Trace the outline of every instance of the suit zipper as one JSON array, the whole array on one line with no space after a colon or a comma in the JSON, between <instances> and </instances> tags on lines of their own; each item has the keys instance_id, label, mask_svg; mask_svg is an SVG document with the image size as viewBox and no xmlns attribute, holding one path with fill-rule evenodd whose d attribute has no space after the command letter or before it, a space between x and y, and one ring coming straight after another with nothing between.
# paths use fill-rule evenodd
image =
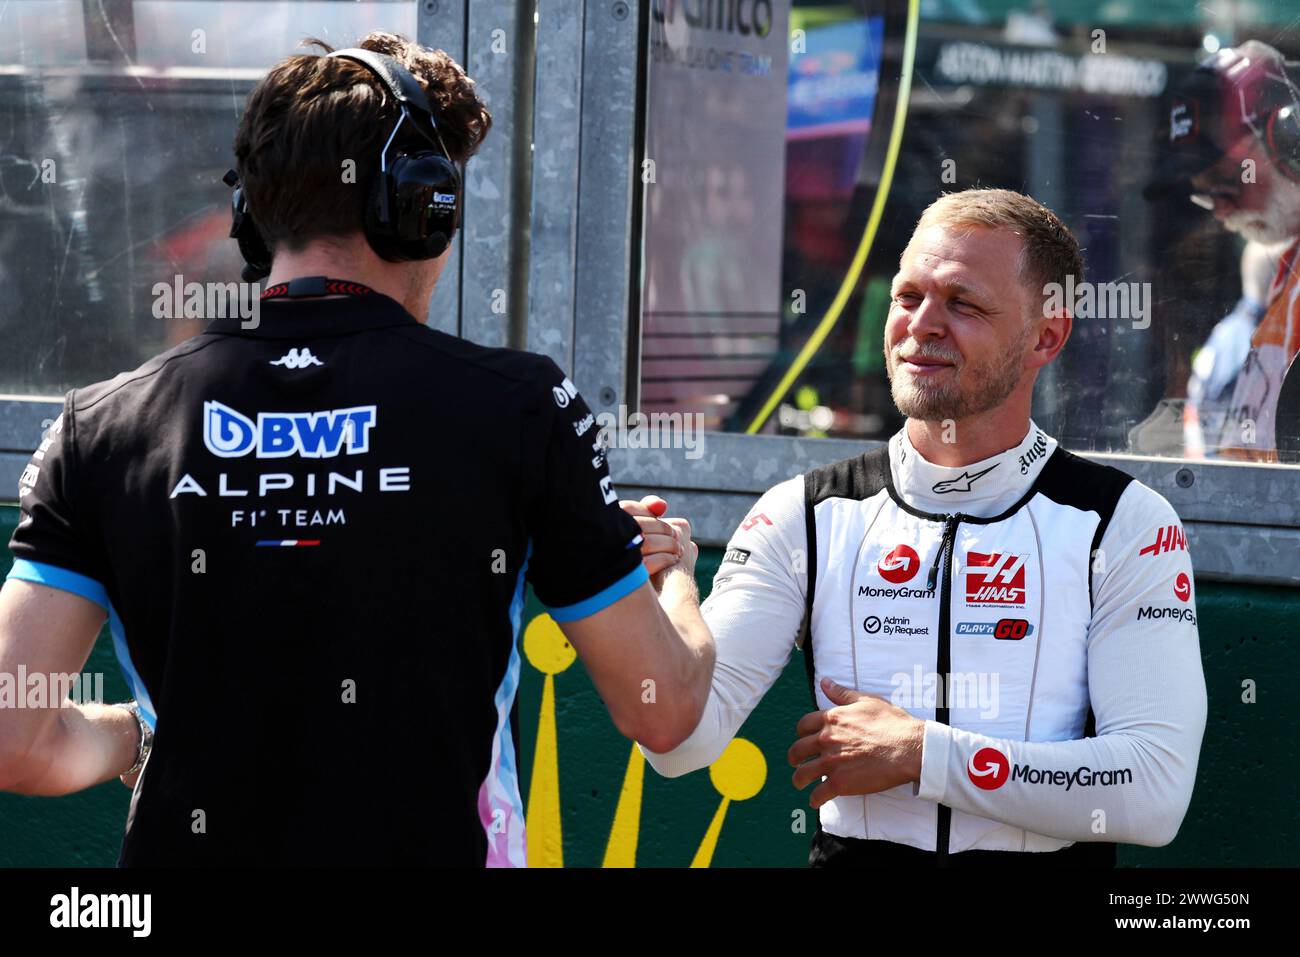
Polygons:
<instances>
[{"instance_id":1,"label":"suit zipper","mask_svg":"<svg viewBox=\"0 0 1300 957\"><path fill-rule=\"evenodd\" d=\"M927 585L930 590L939 585L940 597L936 673L940 680L941 705L936 708L935 721L947 725L951 723L948 696L951 665L950 616L952 555L955 547L955 536L957 528L964 516L958 513L945 517L939 552L929 573ZM951 809L941 803L938 807L936 842L936 866L947 866L949 838L951 823ZM936 581L942 564L942 581Z\"/></svg>"}]
</instances>

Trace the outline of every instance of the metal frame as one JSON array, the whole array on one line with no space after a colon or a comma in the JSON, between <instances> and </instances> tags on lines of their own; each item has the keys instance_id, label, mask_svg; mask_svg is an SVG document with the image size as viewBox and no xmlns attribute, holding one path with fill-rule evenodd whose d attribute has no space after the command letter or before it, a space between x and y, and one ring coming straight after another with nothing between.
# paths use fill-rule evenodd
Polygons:
<instances>
[{"instance_id":1,"label":"metal frame","mask_svg":"<svg viewBox=\"0 0 1300 957\"><path fill-rule=\"evenodd\" d=\"M420 0L418 14L416 39L418 43L442 48L460 63L465 64L466 26L468 0ZM461 335L462 325L461 284L465 258L466 232L452 244L444 270L431 297L428 315L428 326L453 335ZM464 203L464 216L468 224L470 200L466 183L467 192Z\"/></svg>"},{"instance_id":2,"label":"metal frame","mask_svg":"<svg viewBox=\"0 0 1300 957\"><path fill-rule=\"evenodd\" d=\"M572 275L584 277L572 366L575 381L594 409L613 410L615 384L635 396L640 343L629 339L639 307L639 290L631 287L638 273L631 258L640 252L639 218L628 204L629 194L635 194L639 115L627 124L628 104L643 102L644 62L638 55L636 76L628 76L629 56L614 69L599 70L602 95L583 99L581 145L600 143L599 152L624 165L627 176L587 177L588 153L577 148L570 155L571 163L584 163L580 210L599 219L601 230L579 231L571 265ZM1086 457L1122 469L1167 497L1185 523L1199 576L1211 579L1300 587L1300 468L1105 454L1083 453ZM706 433L701 457L689 460L682 449L612 449L611 468L624 498L655 492L670 498L673 511L690 517L700 544L723 545L763 491L814 466L857 455L880 442ZM608 56L613 43L621 50L638 31L631 21L641 14L634 8L621 30L587 29L584 59ZM588 2L586 15L595 23L612 4ZM608 290L622 285L622 302L632 305L620 313ZM539 61L545 37L539 34Z\"/></svg>"},{"instance_id":3,"label":"metal frame","mask_svg":"<svg viewBox=\"0 0 1300 957\"><path fill-rule=\"evenodd\" d=\"M1258 584L1300 586L1300 470L1293 466L1244 464L1083 452L1086 458L1119 468L1163 495L1183 520L1199 578ZM698 459L688 460L683 449L611 449L610 460L622 497L638 497L653 492L669 499L672 511L690 517L697 542L708 545L723 545L762 493L772 486L817 466L858 455L881 442L705 433Z\"/></svg>"},{"instance_id":4,"label":"metal frame","mask_svg":"<svg viewBox=\"0 0 1300 957\"><path fill-rule=\"evenodd\" d=\"M636 323L639 306L639 152L644 76L645 5L617 0L537 0L535 28L529 0L421 0L417 39L442 48L466 63L494 113L494 130L467 171L465 228L431 303L430 325L484 344L523 347L548 355L569 372L597 412L635 403L639 358ZM1089 458L1122 468L1166 497L1184 519L1199 576L1237 582L1300 585L1300 468L1084 453ZM624 496L656 491L672 499L673 509L691 517L700 543L721 546L766 488L815 466L859 454L879 442L708 433L698 459L688 459L682 449L612 449L611 464ZM16 490L18 476L62 402L52 397L0 396L0 490ZM492 53L493 30L505 30L508 56ZM491 309L497 289L506 291L506 312Z\"/></svg>"}]
</instances>

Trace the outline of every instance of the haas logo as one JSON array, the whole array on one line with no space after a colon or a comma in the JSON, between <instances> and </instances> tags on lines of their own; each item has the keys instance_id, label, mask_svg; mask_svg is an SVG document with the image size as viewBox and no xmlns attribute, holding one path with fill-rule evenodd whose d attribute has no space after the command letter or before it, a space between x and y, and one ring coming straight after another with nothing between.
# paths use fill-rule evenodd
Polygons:
<instances>
[{"instance_id":1,"label":"haas logo","mask_svg":"<svg viewBox=\"0 0 1300 957\"><path fill-rule=\"evenodd\" d=\"M877 568L882 578L893 584L900 584L908 581L914 577L919 569L920 563L919 556L915 550L906 544L900 544L886 554L879 560Z\"/></svg>"},{"instance_id":2,"label":"haas logo","mask_svg":"<svg viewBox=\"0 0 1300 957\"><path fill-rule=\"evenodd\" d=\"M966 600L972 604L1008 604L1019 605L1025 603L1025 570L1026 556L994 553L984 554L970 551L967 558L966 581Z\"/></svg>"},{"instance_id":3,"label":"haas logo","mask_svg":"<svg viewBox=\"0 0 1300 957\"><path fill-rule=\"evenodd\" d=\"M968 775L973 783L978 787L985 790L993 790L999 788L1006 782L1009 772L1009 761L1001 752L993 748L985 747L976 752L968 761Z\"/></svg>"}]
</instances>

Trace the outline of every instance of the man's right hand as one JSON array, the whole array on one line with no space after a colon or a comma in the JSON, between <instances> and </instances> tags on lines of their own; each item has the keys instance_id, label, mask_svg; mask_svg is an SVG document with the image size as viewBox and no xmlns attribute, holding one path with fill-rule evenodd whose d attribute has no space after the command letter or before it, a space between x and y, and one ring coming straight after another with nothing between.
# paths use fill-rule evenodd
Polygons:
<instances>
[{"instance_id":1,"label":"man's right hand","mask_svg":"<svg viewBox=\"0 0 1300 957\"><path fill-rule=\"evenodd\" d=\"M664 518L669 503L657 496L651 494L638 502L630 500L619 501L620 507L637 521L642 535L641 554L655 591L660 592L668 575L674 568L678 568L693 580L699 550L692 540L690 523L684 518Z\"/></svg>"},{"instance_id":2,"label":"man's right hand","mask_svg":"<svg viewBox=\"0 0 1300 957\"><path fill-rule=\"evenodd\" d=\"M682 518L663 518L668 503L654 495L639 501L622 501L620 506L637 521L642 537L641 555L651 580L602 610L580 619L560 623L561 629L577 651L620 732L659 755L677 748L697 728L708 702L716 653L711 633L701 615L694 571L698 550L690 538L690 524ZM658 689L647 699L647 687Z\"/></svg>"}]
</instances>

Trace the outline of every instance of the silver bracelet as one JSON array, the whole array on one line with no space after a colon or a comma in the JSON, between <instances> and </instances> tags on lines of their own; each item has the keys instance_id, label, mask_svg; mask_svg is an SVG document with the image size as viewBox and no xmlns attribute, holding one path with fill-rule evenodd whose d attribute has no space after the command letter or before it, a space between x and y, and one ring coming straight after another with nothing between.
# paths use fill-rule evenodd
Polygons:
<instances>
[{"instance_id":1,"label":"silver bracelet","mask_svg":"<svg viewBox=\"0 0 1300 957\"><path fill-rule=\"evenodd\" d=\"M131 767L120 776L126 777L139 771L144 765L151 751L153 740L153 732L140 713L138 702L130 701L117 705L132 713L136 719L140 732L140 740L135 763Z\"/></svg>"}]
</instances>

